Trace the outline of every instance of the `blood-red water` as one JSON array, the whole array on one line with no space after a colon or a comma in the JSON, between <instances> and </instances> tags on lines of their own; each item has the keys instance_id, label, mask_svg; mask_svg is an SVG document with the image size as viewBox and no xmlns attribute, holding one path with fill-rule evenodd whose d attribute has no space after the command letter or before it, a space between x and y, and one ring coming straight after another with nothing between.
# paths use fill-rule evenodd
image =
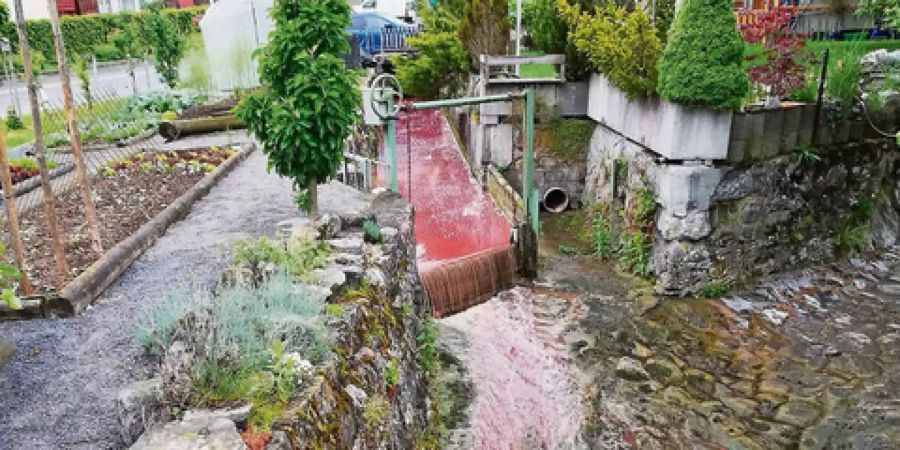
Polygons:
<instances>
[{"instance_id":1,"label":"blood-red water","mask_svg":"<svg viewBox=\"0 0 900 450\"><path fill-rule=\"evenodd\" d=\"M459 257L508 244L510 224L501 214L488 193L484 192L472 177L453 133L443 113L438 110L423 110L404 115L397 123L398 175L401 194L410 200L415 209L415 228L420 268L426 268L436 262ZM407 123L410 131L411 171L408 162ZM386 179L385 168L379 173L381 181ZM410 172L412 177L411 192L408 183Z\"/></svg>"}]
</instances>

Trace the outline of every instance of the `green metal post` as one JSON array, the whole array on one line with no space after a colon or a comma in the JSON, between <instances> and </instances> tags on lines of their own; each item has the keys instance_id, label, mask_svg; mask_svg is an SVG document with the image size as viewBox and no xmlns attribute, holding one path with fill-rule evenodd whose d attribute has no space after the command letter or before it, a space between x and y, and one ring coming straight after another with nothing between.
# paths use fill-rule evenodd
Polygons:
<instances>
[{"instance_id":1,"label":"green metal post","mask_svg":"<svg viewBox=\"0 0 900 450\"><path fill-rule=\"evenodd\" d=\"M526 210L529 215L529 222L532 227L532 231L538 232L538 217L537 193L533 185L534 163L535 103L534 89L526 89L525 94L526 107L525 112L526 140L524 166L523 169L523 199L526 203Z\"/></svg>"},{"instance_id":2,"label":"green metal post","mask_svg":"<svg viewBox=\"0 0 900 450\"><path fill-rule=\"evenodd\" d=\"M386 147L389 166L389 178L388 186L390 191L395 193L399 192L398 174L397 155L395 131L395 120L391 119L388 119L386 125L385 147Z\"/></svg>"}]
</instances>

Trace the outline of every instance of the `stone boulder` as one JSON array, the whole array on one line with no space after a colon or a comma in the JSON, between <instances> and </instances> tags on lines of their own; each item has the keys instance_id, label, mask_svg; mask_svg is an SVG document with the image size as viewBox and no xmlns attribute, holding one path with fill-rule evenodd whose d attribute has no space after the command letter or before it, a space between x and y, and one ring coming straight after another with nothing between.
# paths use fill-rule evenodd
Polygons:
<instances>
[{"instance_id":1,"label":"stone boulder","mask_svg":"<svg viewBox=\"0 0 900 450\"><path fill-rule=\"evenodd\" d=\"M192 418L170 423L153 429L143 435L130 449L135 450L169 450L173 449L186 450L243 450L247 448L240 436L234 422L224 417L216 415L201 415Z\"/></svg>"},{"instance_id":2,"label":"stone boulder","mask_svg":"<svg viewBox=\"0 0 900 450\"><path fill-rule=\"evenodd\" d=\"M115 407L121 429L122 441L127 445L134 443L145 430L163 422L168 417L162 402L162 380L157 378L147 380L136 382L118 392Z\"/></svg>"}]
</instances>

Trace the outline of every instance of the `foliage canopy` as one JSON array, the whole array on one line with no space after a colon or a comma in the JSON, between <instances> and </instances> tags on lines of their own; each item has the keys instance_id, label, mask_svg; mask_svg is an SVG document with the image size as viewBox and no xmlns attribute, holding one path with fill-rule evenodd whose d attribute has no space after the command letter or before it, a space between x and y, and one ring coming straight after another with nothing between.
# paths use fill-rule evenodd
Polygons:
<instances>
[{"instance_id":1,"label":"foliage canopy","mask_svg":"<svg viewBox=\"0 0 900 450\"><path fill-rule=\"evenodd\" d=\"M350 127L357 119L357 111L361 102L355 78L346 68L342 56L350 50L343 28L349 23L350 8L345 0L284 0L275 3L271 11L275 27L270 35L268 44L257 51L260 77L263 88L244 97L234 112L262 142L268 158L268 166L280 175L293 179L297 187L306 188L324 180L336 170L343 157L344 142L350 132ZM316 195L309 195L314 203ZM315 212L315 203L309 206Z\"/></svg>"},{"instance_id":2,"label":"foliage canopy","mask_svg":"<svg viewBox=\"0 0 900 450\"><path fill-rule=\"evenodd\" d=\"M747 76L742 65L743 61L744 43L737 29L731 0L685 0L678 11L668 37L668 42L659 61L659 72L658 91L663 98L690 106L724 109L738 107L748 88Z\"/></svg>"}]
</instances>

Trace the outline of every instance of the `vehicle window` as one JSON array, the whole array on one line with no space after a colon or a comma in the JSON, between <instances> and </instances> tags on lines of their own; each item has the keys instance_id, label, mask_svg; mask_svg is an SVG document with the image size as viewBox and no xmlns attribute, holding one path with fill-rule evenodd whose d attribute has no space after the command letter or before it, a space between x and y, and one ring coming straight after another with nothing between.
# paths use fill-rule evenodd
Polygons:
<instances>
[{"instance_id":1,"label":"vehicle window","mask_svg":"<svg viewBox=\"0 0 900 450\"><path fill-rule=\"evenodd\" d=\"M364 9L376 9L377 7L377 1L375 0L365 0L360 6Z\"/></svg>"},{"instance_id":2,"label":"vehicle window","mask_svg":"<svg viewBox=\"0 0 900 450\"><path fill-rule=\"evenodd\" d=\"M367 20L367 28L374 29L381 29L390 22L381 17L375 16L370 16Z\"/></svg>"}]
</instances>

